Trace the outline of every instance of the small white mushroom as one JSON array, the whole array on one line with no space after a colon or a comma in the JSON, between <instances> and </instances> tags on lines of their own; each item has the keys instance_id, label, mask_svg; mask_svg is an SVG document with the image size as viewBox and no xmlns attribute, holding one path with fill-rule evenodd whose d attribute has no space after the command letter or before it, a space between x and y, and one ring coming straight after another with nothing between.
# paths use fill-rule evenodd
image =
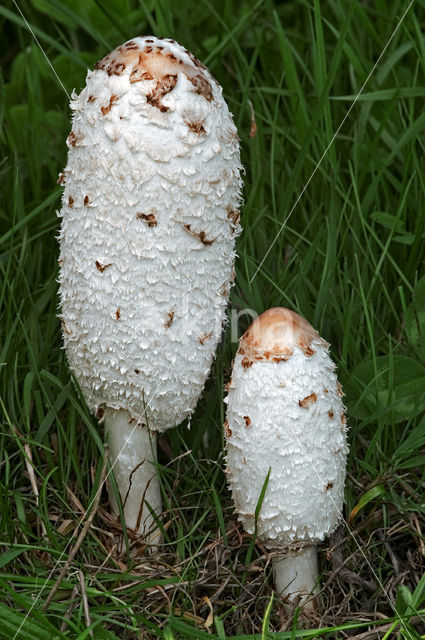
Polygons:
<instances>
[{"instance_id":1,"label":"small white mushroom","mask_svg":"<svg viewBox=\"0 0 425 640\"><path fill-rule=\"evenodd\" d=\"M191 415L206 380L221 332L233 273L235 236L240 232L239 213L241 182L238 134L219 85L202 63L174 40L139 36L117 48L102 59L87 75L87 84L79 95L73 94L71 106L74 112L72 130L68 137L68 163L58 182L65 185L62 201L60 239L60 294L64 342L69 362L92 413L104 416L111 457L128 527L146 535L154 523L149 508L158 515L162 508L155 464L156 456L155 433L173 427ZM109 495L114 512L119 511L113 490Z\"/></svg>"},{"instance_id":2,"label":"small white mushroom","mask_svg":"<svg viewBox=\"0 0 425 640\"><path fill-rule=\"evenodd\" d=\"M347 447L346 440L346 422L341 389L335 373L335 366L328 354L329 346L303 317L285 308L272 308L256 318L241 339L228 389L225 431L227 447L227 472L236 512L246 531L252 535L257 524L257 536L269 549L281 551L274 563L275 590L291 602L306 602L305 608L314 608L318 589L317 544L333 531L340 520L343 501ZM255 524L255 510L269 470L270 476L258 518Z\"/></svg>"}]
</instances>

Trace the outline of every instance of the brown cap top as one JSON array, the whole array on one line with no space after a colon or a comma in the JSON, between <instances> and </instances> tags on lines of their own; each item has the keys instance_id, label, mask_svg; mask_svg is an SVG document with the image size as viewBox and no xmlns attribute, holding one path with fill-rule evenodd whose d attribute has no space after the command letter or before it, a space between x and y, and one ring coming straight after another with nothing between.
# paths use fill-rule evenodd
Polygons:
<instances>
[{"instance_id":1,"label":"brown cap top","mask_svg":"<svg viewBox=\"0 0 425 640\"><path fill-rule=\"evenodd\" d=\"M128 67L130 72L130 83L155 80L156 86L152 93L152 100L153 106L162 107L161 98L174 88L179 71L184 73L193 86L193 90L203 96L206 100L211 101L213 97L211 82L212 78L207 71L206 67L190 52L173 41L163 40L154 37L128 41L111 52L95 64L95 70L103 70L109 75L122 75Z\"/></svg>"},{"instance_id":2,"label":"brown cap top","mask_svg":"<svg viewBox=\"0 0 425 640\"><path fill-rule=\"evenodd\" d=\"M276 358L290 356L295 345L301 347L306 355L311 355L315 352L310 346L313 340L321 340L317 331L309 324L307 320L295 312L283 307L276 307L266 311L255 319L240 340L239 353L244 355L248 359Z\"/></svg>"}]
</instances>

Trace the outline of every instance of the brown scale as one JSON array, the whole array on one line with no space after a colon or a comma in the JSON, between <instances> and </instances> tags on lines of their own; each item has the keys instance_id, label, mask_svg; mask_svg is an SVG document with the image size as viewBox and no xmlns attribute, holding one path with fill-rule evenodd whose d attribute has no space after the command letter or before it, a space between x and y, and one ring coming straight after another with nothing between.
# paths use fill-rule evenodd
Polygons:
<instances>
[{"instance_id":1,"label":"brown scale","mask_svg":"<svg viewBox=\"0 0 425 640\"><path fill-rule=\"evenodd\" d=\"M109 103L106 107L104 106L101 107L101 111L103 115L106 115L111 109L113 104L118 101L118 96L113 94L110 98Z\"/></svg>"},{"instance_id":2,"label":"brown scale","mask_svg":"<svg viewBox=\"0 0 425 640\"><path fill-rule=\"evenodd\" d=\"M232 386L232 378L230 378L230 379L227 383L224 388L224 389L227 393Z\"/></svg>"},{"instance_id":3,"label":"brown scale","mask_svg":"<svg viewBox=\"0 0 425 640\"><path fill-rule=\"evenodd\" d=\"M63 332L64 333L65 333L68 335L72 335L73 332L69 329L68 328L66 324L64 319L62 317L61 322L61 324Z\"/></svg>"},{"instance_id":4,"label":"brown scale","mask_svg":"<svg viewBox=\"0 0 425 640\"><path fill-rule=\"evenodd\" d=\"M249 358L245 357L244 357L241 362L242 367L245 369L251 367L253 363L253 360Z\"/></svg>"},{"instance_id":5,"label":"brown scale","mask_svg":"<svg viewBox=\"0 0 425 640\"><path fill-rule=\"evenodd\" d=\"M232 222L232 224L236 226L239 222L240 218L240 212L237 210L235 210L228 206L227 211L227 215L228 219Z\"/></svg>"},{"instance_id":6,"label":"brown scale","mask_svg":"<svg viewBox=\"0 0 425 640\"><path fill-rule=\"evenodd\" d=\"M104 265L100 263L100 262L96 260L95 264L97 269L102 273L106 270L105 269L109 267L113 263L109 263Z\"/></svg>"},{"instance_id":7,"label":"brown scale","mask_svg":"<svg viewBox=\"0 0 425 640\"><path fill-rule=\"evenodd\" d=\"M173 90L177 82L177 75L167 74L169 75L164 76L161 80L157 80L155 88L149 93L146 97L147 102L152 106L158 108L162 112L168 111L168 107L162 104L162 98L164 97Z\"/></svg>"},{"instance_id":8,"label":"brown scale","mask_svg":"<svg viewBox=\"0 0 425 640\"><path fill-rule=\"evenodd\" d=\"M204 345L206 341L210 339L212 337L213 331L212 331L208 333L203 333L198 339L201 345Z\"/></svg>"},{"instance_id":9,"label":"brown scale","mask_svg":"<svg viewBox=\"0 0 425 640\"><path fill-rule=\"evenodd\" d=\"M167 321L164 323L164 327L168 329L172 325L174 318L175 312L174 310L167 313L168 317Z\"/></svg>"},{"instance_id":10,"label":"brown scale","mask_svg":"<svg viewBox=\"0 0 425 640\"><path fill-rule=\"evenodd\" d=\"M312 393L301 400L299 400L299 406L302 408L308 408L312 405L317 401L317 397L316 393Z\"/></svg>"},{"instance_id":11,"label":"brown scale","mask_svg":"<svg viewBox=\"0 0 425 640\"><path fill-rule=\"evenodd\" d=\"M67 140L70 146L74 147L79 145L79 143L83 140L84 136L81 134L78 135L74 132L72 130L68 136Z\"/></svg>"},{"instance_id":12,"label":"brown scale","mask_svg":"<svg viewBox=\"0 0 425 640\"><path fill-rule=\"evenodd\" d=\"M157 219L154 213L142 213L140 212L136 214L137 218L145 221L149 227L153 227L157 226Z\"/></svg>"},{"instance_id":13,"label":"brown scale","mask_svg":"<svg viewBox=\"0 0 425 640\"><path fill-rule=\"evenodd\" d=\"M226 420L223 426L224 426L224 430L227 437L230 438L232 435L232 431L229 426L228 423L228 421Z\"/></svg>"},{"instance_id":14,"label":"brown scale","mask_svg":"<svg viewBox=\"0 0 425 640\"><path fill-rule=\"evenodd\" d=\"M205 245L208 246L212 245L216 238L210 239L209 240L206 236L206 232L202 230L198 232L195 232L195 231L191 229L191 225L189 224L183 224L183 227L189 234L198 239Z\"/></svg>"},{"instance_id":15,"label":"brown scale","mask_svg":"<svg viewBox=\"0 0 425 640\"><path fill-rule=\"evenodd\" d=\"M228 284L229 283L223 283L221 287L219 292L222 297L227 298L228 298L230 292L230 288Z\"/></svg>"},{"instance_id":16,"label":"brown scale","mask_svg":"<svg viewBox=\"0 0 425 640\"><path fill-rule=\"evenodd\" d=\"M192 132L198 134L198 135L202 135L206 133L205 129L203 125L205 121L185 121L185 123Z\"/></svg>"},{"instance_id":17,"label":"brown scale","mask_svg":"<svg viewBox=\"0 0 425 640\"><path fill-rule=\"evenodd\" d=\"M202 96L208 101L213 101L213 93L210 80L205 72L206 68L193 54L187 52L192 64L178 58L175 54L168 52L161 46L155 46L153 41L145 41L145 45L142 50L137 43L130 41L114 50L95 64L95 70L103 70L109 75L121 75L130 65L130 84L145 80L150 81L156 80L156 85L147 96L148 103L164 112L169 109L162 102L163 97L173 90L177 82L179 72L184 74L194 87L194 92Z\"/></svg>"}]
</instances>

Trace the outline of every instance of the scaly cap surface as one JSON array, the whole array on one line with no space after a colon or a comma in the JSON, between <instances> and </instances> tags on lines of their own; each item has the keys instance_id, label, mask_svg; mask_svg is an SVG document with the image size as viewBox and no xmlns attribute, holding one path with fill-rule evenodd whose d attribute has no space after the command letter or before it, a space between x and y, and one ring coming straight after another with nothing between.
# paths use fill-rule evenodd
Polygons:
<instances>
[{"instance_id":1,"label":"scaly cap surface","mask_svg":"<svg viewBox=\"0 0 425 640\"><path fill-rule=\"evenodd\" d=\"M259 538L271 547L282 547L294 544L320 541L336 527L340 518L343 501L346 455L346 423L341 389L334 371L335 367L328 354L328 345L303 317L287 309L277 308L265 312L255 320L241 339L228 389L225 431L227 447L227 471L236 511L246 531L254 533L254 514L263 485L270 468L270 478L257 524Z\"/></svg>"},{"instance_id":2,"label":"scaly cap surface","mask_svg":"<svg viewBox=\"0 0 425 640\"><path fill-rule=\"evenodd\" d=\"M72 96L73 124L68 139L68 163L59 180L64 186L61 213L59 277L64 342L70 366L77 378L91 411L101 413L107 407L127 410L133 420L160 431L176 425L191 414L204 385L221 333L229 292L234 275L235 238L240 231L239 210L241 185L238 135L219 85L206 68L188 51L173 40L144 37L130 40L103 58L87 76L86 88Z\"/></svg>"},{"instance_id":3,"label":"scaly cap surface","mask_svg":"<svg viewBox=\"0 0 425 640\"><path fill-rule=\"evenodd\" d=\"M280 307L275 307L264 312L255 319L240 340L239 353L244 354L247 359L278 358L292 355L295 346L299 347L308 355L313 340L321 340L320 336L307 320L298 314L286 308Z\"/></svg>"}]
</instances>

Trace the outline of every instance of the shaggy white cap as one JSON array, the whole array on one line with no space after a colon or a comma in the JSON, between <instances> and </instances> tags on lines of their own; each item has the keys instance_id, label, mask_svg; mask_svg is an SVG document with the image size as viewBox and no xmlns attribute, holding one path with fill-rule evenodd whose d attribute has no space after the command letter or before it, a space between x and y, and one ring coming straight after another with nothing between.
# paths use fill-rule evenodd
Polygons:
<instances>
[{"instance_id":1,"label":"shaggy white cap","mask_svg":"<svg viewBox=\"0 0 425 640\"><path fill-rule=\"evenodd\" d=\"M334 371L335 367L328 354L328 345L305 319L288 309L274 308L260 315L253 323L241 339L228 389L225 431L227 446L227 471L236 511L246 531L252 535L254 531L255 511L269 468L271 473L258 520L258 537L271 547L287 546L297 542L316 542L321 540L336 527L341 516L343 500L347 446L346 441L346 421L341 398L343 394Z\"/></svg>"},{"instance_id":2,"label":"shaggy white cap","mask_svg":"<svg viewBox=\"0 0 425 640\"><path fill-rule=\"evenodd\" d=\"M78 380L91 411L100 413L106 407L127 410L133 419L160 431L178 424L191 413L203 388L220 336L233 274L235 236L239 233L240 165L238 136L220 87L205 67L189 52L173 40L143 37L131 40L109 54L87 73L87 84L78 96L74 94L71 107L74 111L72 130L68 138L68 163L59 181L65 184L61 209L60 293L64 342L71 368Z\"/></svg>"}]
</instances>

